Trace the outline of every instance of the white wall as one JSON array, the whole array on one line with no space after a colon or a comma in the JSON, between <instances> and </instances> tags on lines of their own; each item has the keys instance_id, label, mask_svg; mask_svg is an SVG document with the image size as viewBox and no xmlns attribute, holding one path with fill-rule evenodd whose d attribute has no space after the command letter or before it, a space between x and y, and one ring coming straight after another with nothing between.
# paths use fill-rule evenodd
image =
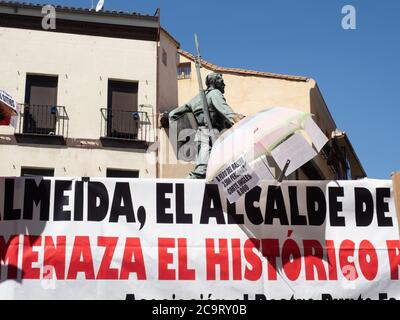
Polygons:
<instances>
[{"instance_id":1,"label":"white wall","mask_svg":"<svg viewBox=\"0 0 400 320\"><path fill-rule=\"evenodd\" d=\"M156 105L156 42L90 36L7 28L0 28L0 39L2 44L0 67L0 88L8 92L19 102L24 103L26 74L30 73L58 75L58 105L66 107L70 120L70 126L69 137L76 137L98 139L100 132L100 108L107 106L107 95L108 79L119 79L139 82L139 92L138 103Z\"/></svg>"},{"instance_id":2,"label":"white wall","mask_svg":"<svg viewBox=\"0 0 400 320\"><path fill-rule=\"evenodd\" d=\"M157 60L157 42L80 35L0 27L1 54L0 69L0 88L11 94L18 103L24 103L25 91L26 73L58 75L58 105L65 106L70 119L68 138L99 139L101 130L101 117L100 108L107 107L108 78L139 82L138 103L153 106L142 111L154 112L156 104ZM131 150L114 149L90 150L61 147L43 147L38 145L14 146L0 144L0 176L19 176L21 166L55 168L55 176L105 176L105 168L140 170L140 177L156 177L155 163L148 160L144 153L136 153ZM14 129L9 127L0 127L0 134L14 134Z\"/></svg>"},{"instance_id":3,"label":"white wall","mask_svg":"<svg viewBox=\"0 0 400 320\"><path fill-rule=\"evenodd\" d=\"M0 145L1 160L0 163L0 176L20 176L21 171L21 167L44 168L55 168L54 175L60 177L81 177L85 176L92 177L106 177L106 168L114 169L139 170L140 178L153 178L156 176L155 167L155 158L154 153L147 154L138 153L127 151L120 151L96 149L62 148L40 147L9 145Z\"/></svg>"}]
</instances>

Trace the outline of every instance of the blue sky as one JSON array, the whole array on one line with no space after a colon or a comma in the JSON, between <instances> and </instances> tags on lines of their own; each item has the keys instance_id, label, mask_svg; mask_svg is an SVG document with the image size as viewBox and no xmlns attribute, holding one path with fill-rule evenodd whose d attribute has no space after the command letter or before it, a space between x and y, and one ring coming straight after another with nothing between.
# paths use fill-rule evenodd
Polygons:
<instances>
[{"instance_id":1,"label":"blue sky","mask_svg":"<svg viewBox=\"0 0 400 320\"><path fill-rule=\"evenodd\" d=\"M400 0L324 0L256 0L242 1L222 0L218 1L166 0L105 0L105 8L153 15L157 8L161 8L161 23L180 43L184 50L194 52L193 33L199 34L203 58L211 62L226 67L248 68L256 70L307 76L316 80L338 127L347 133L369 177L374 178L388 179L392 171L400 170L400 38ZM349 4L356 8L357 30L344 30L341 26L343 6ZM35 3L49 3L80 7L91 7L91 0L80 0L64 1L56 0L44 1L36 0Z\"/></svg>"}]
</instances>

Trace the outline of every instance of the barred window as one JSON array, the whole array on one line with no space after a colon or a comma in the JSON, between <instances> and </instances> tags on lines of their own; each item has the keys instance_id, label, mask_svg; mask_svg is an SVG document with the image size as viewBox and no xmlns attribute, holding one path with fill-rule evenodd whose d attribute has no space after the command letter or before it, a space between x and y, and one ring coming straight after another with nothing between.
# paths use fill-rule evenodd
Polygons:
<instances>
[{"instance_id":1,"label":"barred window","mask_svg":"<svg viewBox=\"0 0 400 320\"><path fill-rule=\"evenodd\" d=\"M191 77L191 63L189 62L185 63L181 63L178 65L177 72L178 79L190 79Z\"/></svg>"}]
</instances>

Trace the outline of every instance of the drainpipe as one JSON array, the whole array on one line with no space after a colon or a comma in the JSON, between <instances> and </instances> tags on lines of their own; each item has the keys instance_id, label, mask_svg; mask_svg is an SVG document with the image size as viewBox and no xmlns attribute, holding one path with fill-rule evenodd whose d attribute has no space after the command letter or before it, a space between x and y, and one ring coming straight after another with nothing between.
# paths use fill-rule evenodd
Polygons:
<instances>
[{"instance_id":1,"label":"drainpipe","mask_svg":"<svg viewBox=\"0 0 400 320\"><path fill-rule=\"evenodd\" d=\"M160 69L159 61L160 53L160 38L161 34L160 15L160 8L157 8L155 15L156 15L158 19L157 42L157 56L156 73L157 71L156 80L156 101L155 120L154 118L155 123L154 127L156 131L155 138L155 142L157 146L156 151L156 178L160 178L160 164L159 160L160 148L161 147L159 134L158 129L158 118L160 113L159 100L159 83L160 73L159 75Z\"/></svg>"}]
</instances>

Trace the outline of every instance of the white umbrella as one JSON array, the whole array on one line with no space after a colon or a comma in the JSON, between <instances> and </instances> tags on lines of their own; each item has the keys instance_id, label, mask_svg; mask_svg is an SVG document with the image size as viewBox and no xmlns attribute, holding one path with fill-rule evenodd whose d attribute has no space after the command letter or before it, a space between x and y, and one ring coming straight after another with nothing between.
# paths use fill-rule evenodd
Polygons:
<instances>
[{"instance_id":1,"label":"white umbrella","mask_svg":"<svg viewBox=\"0 0 400 320\"><path fill-rule=\"evenodd\" d=\"M242 120L218 138L213 147L208 164L207 173L207 181L219 183L226 192L229 200L234 201L257 184L260 179L278 179L271 165L271 161L275 163L284 174L288 175L316 156L328 140L312 119L310 114L289 108L273 107L261 111Z\"/></svg>"}]
</instances>

